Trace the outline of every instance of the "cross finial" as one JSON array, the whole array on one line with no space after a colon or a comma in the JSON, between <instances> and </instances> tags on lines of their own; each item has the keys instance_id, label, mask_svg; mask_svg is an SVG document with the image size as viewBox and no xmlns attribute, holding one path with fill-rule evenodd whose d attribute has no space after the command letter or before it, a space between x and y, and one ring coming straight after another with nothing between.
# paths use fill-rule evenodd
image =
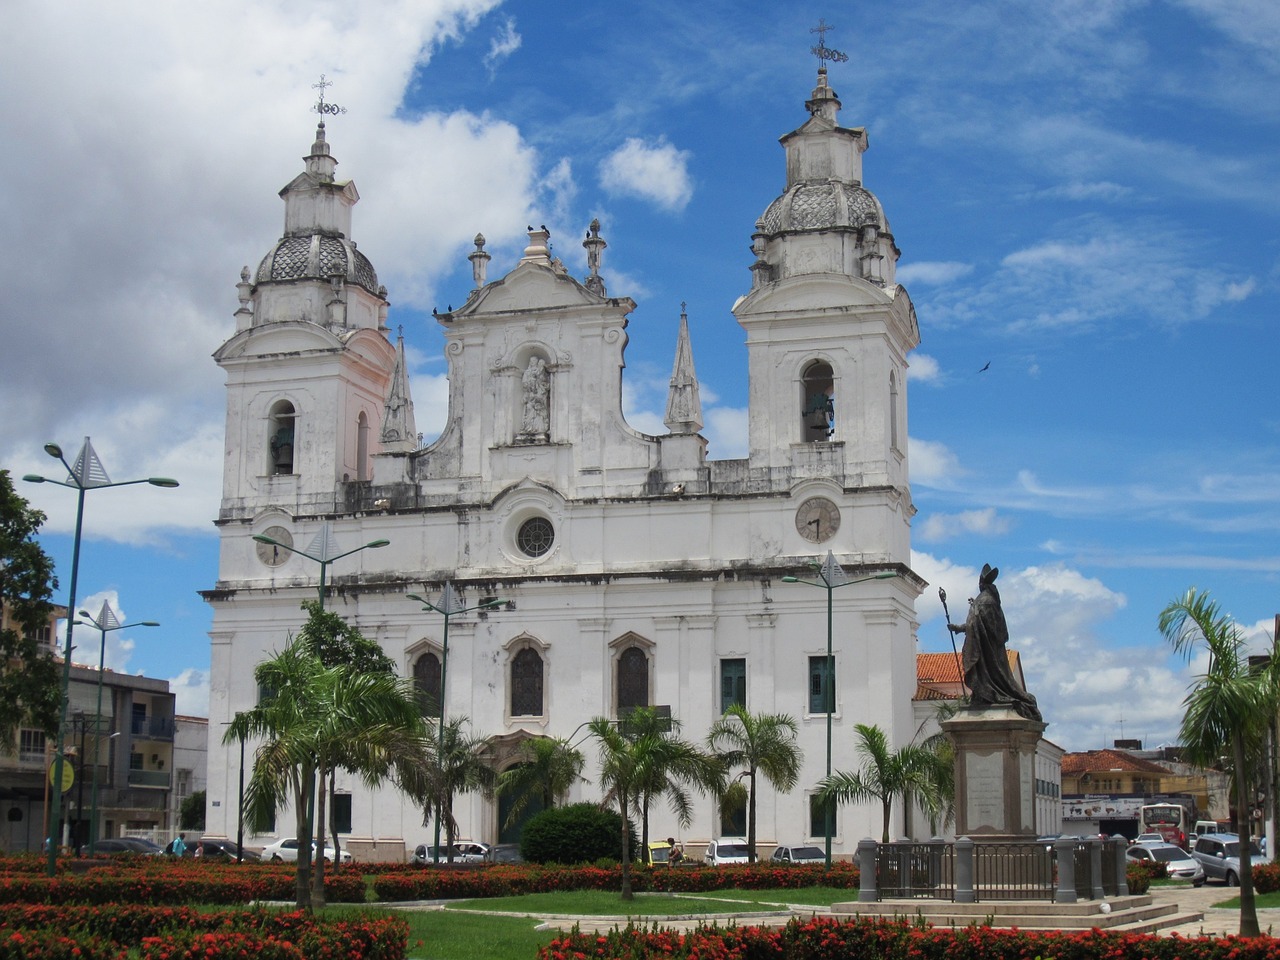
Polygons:
<instances>
[{"instance_id":1,"label":"cross finial","mask_svg":"<svg viewBox=\"0 0 1280 960\"><path fill-rule=\"evenodd\" d=\"M825 18L820 18L819 25L809 31L819 35L819 42L817 46L811 47L811 52L820 60L820 70L825 71L826 62L845 62L849 59L846 53L827 47L825 43L825 32L835 29L832 25L826 24Z\"/></svg>"},{"instance_id":2,"label":"cross finial","mask_svg":"<svg viewBox=\"0 0 1280 960\"><path fill-rule=\"evenodd\" d=\"M333 85L333 81L328 81L323 73L319 81L311 86L319 91L318 99L312 110L321 115L331 115L343 114L347 112L346 108L332 103L325 103L325 92L326 88Z\"/></svg>"}]
</instances>

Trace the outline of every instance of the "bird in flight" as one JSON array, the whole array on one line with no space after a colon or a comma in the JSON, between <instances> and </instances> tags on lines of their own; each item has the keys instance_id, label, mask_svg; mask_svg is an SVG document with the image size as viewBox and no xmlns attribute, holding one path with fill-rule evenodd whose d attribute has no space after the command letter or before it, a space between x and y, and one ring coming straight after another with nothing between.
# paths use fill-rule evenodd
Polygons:
<instances>
[{"instance_id":1,"label":"bird in flight","mask_svg":"<svg viewBox=\"0 0 1280 960\"><path fill-rule=\"evenodd\" d=\"M976 372L986 372L989 368L991 364L991 361L987 361L985 365Z\"/></svg>"}]
</instances>

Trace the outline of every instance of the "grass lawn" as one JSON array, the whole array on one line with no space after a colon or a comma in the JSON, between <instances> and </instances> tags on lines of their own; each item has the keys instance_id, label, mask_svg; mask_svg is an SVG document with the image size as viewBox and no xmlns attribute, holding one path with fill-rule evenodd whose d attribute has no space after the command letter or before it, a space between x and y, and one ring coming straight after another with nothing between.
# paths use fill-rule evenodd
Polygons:
<instances>
[{"instance_id":1,"label":"grass lawn","mask_svg":"<svg viewBox=\"0 0 1280 960\"><path fill-rule=\"evenodd\" d=\"M676 896L640 894L630 901L623 901L619 893L610 891L580 890L467 900L448 905L448 911L493 911L542 915L621 916L648 918L770 910L783 901L738 897L739 891Z\"/></svg>"},{"instance_id":2,"label":"grass lawn","mask_svg":"<svg viewBox=\"0 0 1280 960\"><path fill-rule=\"evenodd\" d=\"M389 910L371 905L367 908L346 906L326 908L326 915L349 912L393 914L406 920L410 925L407 956L410 960L533 960L539 948L547 944L562 931L536 931L539 920L530 918L469 914L458 911L418 910Z\"/></svg>"},{"instance_id":3,"label":"grass lawn","mask_svg":"<svg viewBox=\"0 0 1280 960\"><path fill-rule=\"evenodd\" d=\"M1259 909L1266 908L1280 908L1280 892L1262 894L1255 894L1255 908ZM1228 899L1214 903L1213 907L1231 909L1240 909L1240 899L1238 894Z\"/></svg>"}]
</instances>

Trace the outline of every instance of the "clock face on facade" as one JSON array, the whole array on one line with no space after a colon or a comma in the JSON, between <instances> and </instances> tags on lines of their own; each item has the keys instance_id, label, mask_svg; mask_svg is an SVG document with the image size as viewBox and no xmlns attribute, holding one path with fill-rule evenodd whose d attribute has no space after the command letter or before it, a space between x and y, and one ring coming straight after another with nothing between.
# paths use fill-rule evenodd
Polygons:
<instances>
[{"instance_id":1,"label":"clock face on facade","mask_svg":"<svg viewBox=\"0 0 1280 960\"><path fill-rule=\"evenodd\" d=\"M289 557L289 551L267 543L257 542L255 546L259 560L269 566L278 566L284 563ZM293 542L290 532L281 526L270 526L262 534L287 546L292 546Z\"/></svg>"},{"instance_id":2,"label":"clock face on facade","mask_svg":"<svg viewBox=\"0 0 1280 960\"><path fill-rule=\"evenodd\" d=\"M839 529L841 518L838 506L832 501L824 497L811 497L803 502L796 511L795 522L796 528L800 535L810 542L819 543L830 539Z\"/></svg>"}]
</instances>

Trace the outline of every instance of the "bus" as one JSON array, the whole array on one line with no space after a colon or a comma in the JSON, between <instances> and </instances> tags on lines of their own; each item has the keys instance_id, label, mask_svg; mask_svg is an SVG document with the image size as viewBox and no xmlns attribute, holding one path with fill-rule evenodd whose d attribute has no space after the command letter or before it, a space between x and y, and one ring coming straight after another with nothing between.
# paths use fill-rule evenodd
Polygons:
<instances>
[{"instance_id":1,"label":"bus","mask_svg":"<svg viewBox=\"0 0 1280 960\"><path fill-rule=\"evenodd\" d=\"M1185 847L1189 832L1194 822L1194 812L1182 803L1166 801L1143 804L1139 810L1139 833L1159 832L1169 843Z\"/></svg>"}]
</instances>

